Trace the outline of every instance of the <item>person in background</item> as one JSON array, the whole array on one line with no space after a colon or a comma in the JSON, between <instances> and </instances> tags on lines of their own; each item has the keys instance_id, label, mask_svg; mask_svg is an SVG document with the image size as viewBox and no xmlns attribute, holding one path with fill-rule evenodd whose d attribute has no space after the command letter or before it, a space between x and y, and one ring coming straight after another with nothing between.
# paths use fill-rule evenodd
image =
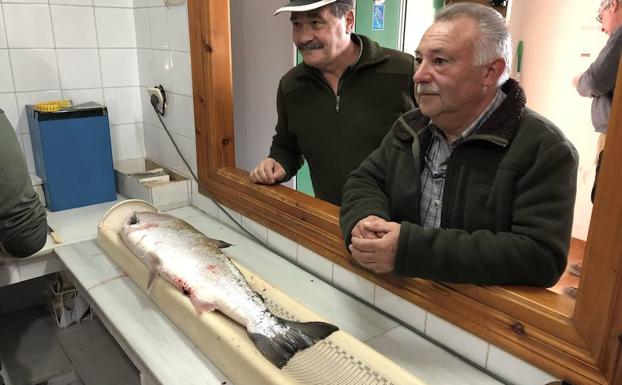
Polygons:
<instances>
[{"instance_id":1,"label":"person in background","mask_svg":"<svg viewBox=\"0 0 622 385\"><path fill-rule=\"evenodd\" d=\"M414 106L412 75L414 71L414 57L402 52L382 47L376 42L364 36L353 33L355 16L352 0L294 0L274 13L290 11L294 42L304 60L281 78L277 93L277 105L278 121L268 157L260 162L249 175L254 183L271 184L287 181L294 176L303 164L303 158L308 162L313 188L318 198L336 205L341 204L341 190L348 174L368 155L376 149L396 118Z\"/></svg>"},{"instance_id":2,"label":"person in background","mask_svg":"<svg viewBox=\"0 0 622 385\"><path fill-rule=\"evenodd\" d=\"M13 128L2 110L0 110L0 263L8 258L21 258L29 256L40 250L45 244L48 231L46 212L32 186L25 159Z\"/></svg>"},{"instance_id":3,"label":"person in background","mask_svg":"<svg viewBox=\"0 0 622 385\"><path fill-rule=\"evenodd\" d=\"M509 78L512 57L510 36L504 18L492 8L474 3L458 3L439 10L432 25L425 33L415 54L416 70L414 77L418 107L400 117L382 143L349 177L344 187L340 221L346 245L355 261L371 271L447 282L491 285L510 284L549 286L555 284L565 269L571 234L576 187L578 153L560 130L545 118L527 107L524 92L515 80Z\"/></svg>"},{"instance_id":4,"label":"person in background","mask_svg":"<svg viewBox=\"0 0 622 385\"><path fill-rule=\"evenodd\" d=\"M610 37L596 59L586 71L574 78L573 83L581 97L592 97L591 118L595 131L600 134L597 143L597 156L595 177L590 199L594 202L597 186L598 177L611 110L614 93L619 62L622 52L622 0L601 0L596 19L601 25L601 30ZM582 267L582 262L570 264L569 271L576 275L580 275Z\"/></svg>"}]
</instances>

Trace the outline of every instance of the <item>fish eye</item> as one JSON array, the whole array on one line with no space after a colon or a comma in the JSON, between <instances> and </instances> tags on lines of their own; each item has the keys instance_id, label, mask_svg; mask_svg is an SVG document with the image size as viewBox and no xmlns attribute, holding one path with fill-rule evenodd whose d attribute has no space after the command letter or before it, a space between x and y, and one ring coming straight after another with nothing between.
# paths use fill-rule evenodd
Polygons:
<instances>
[{"instance_id":1,"label":"fish eye","mask_svg":"<svg viewBox=\"0 0 622 385\"><path fill-rule=\"evenodd\" d=\"M139 221L135 213L131 216L131 217L129 221L129 225L134 225L138 223Z\"/></svg>"}]
</instances>

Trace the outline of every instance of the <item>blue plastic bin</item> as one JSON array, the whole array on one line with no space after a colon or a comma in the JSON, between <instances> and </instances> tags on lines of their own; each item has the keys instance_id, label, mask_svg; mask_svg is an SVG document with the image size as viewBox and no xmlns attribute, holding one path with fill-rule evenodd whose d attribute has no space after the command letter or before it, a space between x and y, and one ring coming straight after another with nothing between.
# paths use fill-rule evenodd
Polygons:
<instances>
[{"instance_id":1,"label":"blue plastic bin","mask_svg":"<svg viewBox=\"0 0 622 385\"><path fill-rule=\"evenodd\" d=\"M90 102L88 107L56 112L37 112L31 104L26 107L36 170L37 175L42 179L48 208L51 212L115 200L116 196L108 116L106 107Z\"/></svg>"}]
</instances>

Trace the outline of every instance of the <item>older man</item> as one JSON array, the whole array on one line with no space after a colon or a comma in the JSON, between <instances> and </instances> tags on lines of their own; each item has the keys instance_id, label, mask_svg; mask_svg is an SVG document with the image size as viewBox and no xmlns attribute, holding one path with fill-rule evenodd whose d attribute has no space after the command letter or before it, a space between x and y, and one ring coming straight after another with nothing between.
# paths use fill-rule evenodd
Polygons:
<instances>
[{"instance_id":1,"label":"older man","mask_svg":"<svg viewBox=\"0 0 622 385\"><path fill-rule=\"evenodd\" d=\"M574 147L553 124L526 106L524 92L514 80L508 80L511 61L511 41L503 17L491 8L475 4L459 3L439 10L432 26L426 31L416 52L415 92L419 106L398 119L378 150L374 152L351 174L344 187L340 221L346 244L355 260L372 271L450 282L481 284L519 284L549 286L556 282L566 266L572 223L578 157Z\"/></svg>"},{"instance_id":2,"label":"older man","mask_svg":"<svg viewBox=\"0 0 622 385\"><path fill-rule=\"evenodd\" d=\"M341 190L349 173L379 145L395 119L414 106L413 84L414 58L410 55L382 47L364 36L353 33L355 15L352 0L293 0L274 13L290 11L294 42L300 51L304 62L295 67L282 77L278 88L277 99L278 120L269 155L250 174L251 180L257 183L270 184L289 180L303 164L303 156L308 163L316 197L337 205L341 204Z\"/></svg>"}]
</instances>

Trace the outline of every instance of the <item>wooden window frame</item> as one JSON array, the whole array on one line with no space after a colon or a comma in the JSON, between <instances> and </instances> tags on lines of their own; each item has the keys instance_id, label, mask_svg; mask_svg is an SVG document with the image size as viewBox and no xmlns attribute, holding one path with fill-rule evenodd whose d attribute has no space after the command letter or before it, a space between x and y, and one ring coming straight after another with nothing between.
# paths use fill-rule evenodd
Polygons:
<instances>
[{"instance_id":1,"label":"wooden window frame","mask_svg":"<svg viewBox=\"0 0 622 385\"><path fill-rule=\"evenodd\" d=\"M248 172L235 167L231 49L229 0L188 0L198 171L200 181L210 194L223 204L312 250L339 265L530 363L574 384L599 384L622 385L622 294L622 201L618 187L622 177L622 152L611 152L612 147L622 146L622 87L617 88L601 171L598 195L593 210L579 290L576 301L543 289L526 287L455 285L423 280L374 275L350 262L343 244L338 222L338 207L281 186L264 186L250 183ZM617 84L622 84L622 68L618 75Z\"/></svg>"}]
</instances>

